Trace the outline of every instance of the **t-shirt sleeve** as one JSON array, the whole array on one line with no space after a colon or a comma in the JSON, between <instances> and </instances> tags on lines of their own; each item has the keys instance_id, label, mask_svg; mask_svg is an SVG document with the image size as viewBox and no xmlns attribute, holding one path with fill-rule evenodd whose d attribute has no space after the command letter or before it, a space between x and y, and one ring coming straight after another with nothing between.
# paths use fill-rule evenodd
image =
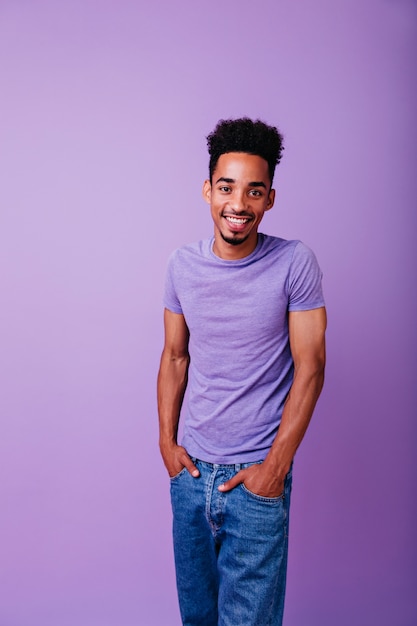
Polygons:
<instances>
[{"instance_id":1,"label":"t-shirt sleeve","mask_svg":"<svg viewBox=\"0 0 417 626\"><path fill-rule=\"evenodd\" d=\"M171 254L168 262L165 280L165 284L163 300L164 307L173 312L176 313L182 314L182 309L180 301L178 297L175 282L175 266L177 257L176 252Z\"/></svg>"},{"instance_id":2,"label":"t-shirt sleeve","mask_svg":"<svg viewBox=\"0 0 417 626\"><path fill-rule=\"evenodd\" d=\"M319 308L325 305L321 283L322 277L322 273L314 253L306 246L302 242L298 242L294 250L293 258L290 266L288 287L289 289L289 300L288 311L301 311Z\"/></svg>"}]
</instances>

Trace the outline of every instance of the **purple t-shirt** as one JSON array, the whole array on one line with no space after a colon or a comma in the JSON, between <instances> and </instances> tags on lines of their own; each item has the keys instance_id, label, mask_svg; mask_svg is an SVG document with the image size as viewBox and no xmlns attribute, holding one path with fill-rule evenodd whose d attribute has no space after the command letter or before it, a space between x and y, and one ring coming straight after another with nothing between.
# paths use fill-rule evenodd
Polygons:
<instances>
[{"instance_id":1,"label":"purple t-shirt","mask_svg":"<svg viewBox=\"0 0 417 626\"><path fill-rule=\"evenodd\" d=\"M184 315L190 333L189 346L190 359L188 385L188 400L184 409L184 433L182 444L191 456L213 463L237 463L264 460L274 440L281 419L284 403L293 379L293 365L288 338L288 312L314 309L324 306L321 284L321 272L313 252L299 241L290 241L258 233L258 245L252 254L242 259L232 261L219 258L212 251L213 239L204 240L176 250L169 259L165 289L164 304L170 311Z\"/></svg>"}]
</instances>

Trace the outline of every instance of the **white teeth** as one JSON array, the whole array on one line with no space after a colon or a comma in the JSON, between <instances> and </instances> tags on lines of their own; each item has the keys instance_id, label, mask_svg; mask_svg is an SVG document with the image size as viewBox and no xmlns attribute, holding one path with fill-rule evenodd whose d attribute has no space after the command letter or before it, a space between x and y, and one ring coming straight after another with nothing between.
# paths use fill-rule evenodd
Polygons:
<instances>
[{"instance_id":1,"label":"white teeth","mask_svg":"<svg viewBox=\"0 0 417 626\"><path fill-rule=\"evenodd\" d=\"M247 222L249 220L246 218L235 218L237 217L226 216L226 219L231 222L235 224L242 224Z\"/></svg>"}]
</instances>

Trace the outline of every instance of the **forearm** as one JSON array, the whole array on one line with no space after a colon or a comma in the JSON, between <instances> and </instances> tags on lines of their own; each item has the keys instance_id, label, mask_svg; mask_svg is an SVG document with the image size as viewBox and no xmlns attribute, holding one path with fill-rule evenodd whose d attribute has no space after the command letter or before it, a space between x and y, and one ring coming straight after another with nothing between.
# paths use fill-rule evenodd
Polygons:
<instances>
[{"instance_id":1,"label":"forearm","mask_svg":"<svg viewBox=\"0 0 417 626\"><path fill-rule=\"evenodd\" d=\"M278 497L283 491L285 478L289 470L296 451L301 442L306 431L322 388L324 380L326 312L323 306L312 310L293 312L289 313L289 337L294 366L294 378L286 400L280 425L272 446L263 463L241 470L231 479L218 488L222 491L229 491L242 481L250 491L265 497Z\"/></svg>"},{"instance_id":2,"label":"forearm","mask_svg":"<svg viewBox=\"0 0 417 626\"><path fill-rule=\"evenodd\" d=\"M273 474L279 479L283 479L289 470L295 453L305 434L324 383L324 359L311 364L303 365L295 372L293 383L287 398L278 432L265 462L270 467Z\"/></svg>"},{"instance_id":3,"label":"forearm","mask_svg":"<svg viewBox=\"0 0 417 626\"><path fill-rule=\"evenodd\" d=\"M239 472L230 480L219 486L219 491L228 491L243 482L249 490L259 495L273 498L282 494L285 478L291 466L292 460L309 424L316 403L323 385L324 377L324 365L316 368L300 368L296 372L292 386L285 405L281 423L276 437L266 458L262 464L256 464Z\"/></svg>"},{"instance_id":4,"label":"forearm","mask_svg":"<svg viewBox=\"0 0 417 626\"><path fill-rule=\"evenodd\" d=\"M158 376L157 388L158 392L158 404L160 435L159 444L162 457L170 477L176 476L185 466L193 477L199 477L199 472L185 449L177 443L177 435L180 413L187 382L187 378L189 359L188 353L174 356L171 352L164 350L161 359L161 364Z\"/></svg>"},{"instance_id":5,"label":"forearm","mask_svg":"<svg viewBox=\"0 0 417 626\"><path fill-rule=\"evenodd\" d=\"M162 354L157 384L158 407L159 419L160 446L168 446L176 443L180 412L187 383L187 376L189 359L188 354L178 356L174 356L165 350Z\"/></svg>"}]
</instances>

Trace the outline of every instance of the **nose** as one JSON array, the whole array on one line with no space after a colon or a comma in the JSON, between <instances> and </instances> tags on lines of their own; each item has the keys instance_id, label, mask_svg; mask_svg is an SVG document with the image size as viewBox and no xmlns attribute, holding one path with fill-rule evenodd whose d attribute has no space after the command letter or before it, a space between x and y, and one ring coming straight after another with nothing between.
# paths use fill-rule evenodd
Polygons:
<instances>
[{"instance_id":1,"label":"nose","mask_svg":"<svg viewBox=\"0 0 417 626\"><path fill-rule=\"evenodd\" d=\"M235 190L229 201L230 207L234 212L238 213L244 211L246 207L245 196L244 192L243 191Z\"/></svg>"}]
</instances>

